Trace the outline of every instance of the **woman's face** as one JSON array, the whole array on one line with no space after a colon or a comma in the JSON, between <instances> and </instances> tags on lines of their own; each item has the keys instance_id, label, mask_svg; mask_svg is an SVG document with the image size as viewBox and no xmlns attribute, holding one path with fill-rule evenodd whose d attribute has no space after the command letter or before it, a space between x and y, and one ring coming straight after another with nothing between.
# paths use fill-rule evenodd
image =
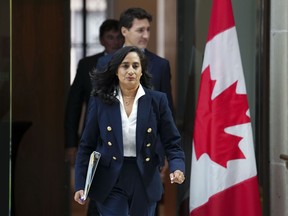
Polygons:
<instances>
[{"instance_id":1,"label":"woman's face","mask_svg":"<svg viewBox=\"0 0 288 216\"><path fill-rule=\"evenodd\" d=\"M123 60L121 64L119 66L116 75L118 76L120 88L133 89L137 89L140 83L140 79L142 75L142 70L140 58L136 52L129 52Z\"/></svg>"}]
</instances>

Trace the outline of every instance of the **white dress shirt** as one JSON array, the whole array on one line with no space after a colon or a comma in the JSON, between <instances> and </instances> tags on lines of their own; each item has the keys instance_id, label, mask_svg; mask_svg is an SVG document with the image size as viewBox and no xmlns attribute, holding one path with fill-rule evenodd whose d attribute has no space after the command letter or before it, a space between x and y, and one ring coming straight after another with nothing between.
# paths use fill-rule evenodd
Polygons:
<instances>
[{"instance_id":1,"label":"white dress shirt","mask_svg":"<svg viewBox=\"0 0 288 216\"><path fill-rule=\"evenodd\" d=\"M122 93L119 87L118 88L118 93L117 98L120 102L120 108L122 123L123 146L124 153L124 157L136 157L136 131L137 117L138 105L138 101L141 96L145 95L145 92L141 84L140 84L135 97L133 104L131 113L128 118L125 110Z\"/></svg>"}]
</instances>

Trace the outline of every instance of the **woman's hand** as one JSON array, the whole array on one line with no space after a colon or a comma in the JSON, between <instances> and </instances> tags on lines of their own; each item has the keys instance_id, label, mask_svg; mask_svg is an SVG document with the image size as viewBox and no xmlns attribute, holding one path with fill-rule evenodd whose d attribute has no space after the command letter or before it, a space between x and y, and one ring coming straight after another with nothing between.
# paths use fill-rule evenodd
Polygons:
<instances>
[{"instance_id":1,"label":"woman's hand","mask_svg":"<svg viewBox=\"0 0 288 216\"><path fill-rule=\"evenodd\" d=\"M175 183L182 184L184 182L185 178L184 173L182 171L178 170L177 170L172 173L170 173L170 177L171 183Z\"/></svg>"},{"instance_id":2,"label":"woman's hand","mask_svg":"<svg viewBox=\"0 0 288 216\"><path fill-rule=\"evenodd\" d=\"M82 190L78 190L80 191L75 192L74 199L75 201L82 205L83 205L87 202L85 201L80 198L84 195L84 191Z\"/></svg>"}]
</instances>

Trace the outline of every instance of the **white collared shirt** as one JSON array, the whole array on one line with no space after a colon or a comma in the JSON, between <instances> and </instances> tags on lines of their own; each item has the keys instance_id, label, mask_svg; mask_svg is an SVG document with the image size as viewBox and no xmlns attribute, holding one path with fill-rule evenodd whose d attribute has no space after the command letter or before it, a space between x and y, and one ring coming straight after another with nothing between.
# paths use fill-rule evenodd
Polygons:
<instances>
[{"instance_id":1,"label":"white collared shirt","mask_svg":"<svg viewBox=\"0 0 288 216\"><path fill-rule=\"evenodd\" d=\"M141 84L140 84L135 97L133 104L131 113L128 118L124 106L123 97L120 89L118 86L118 94L116 97L119 101L121 105L120 104L120 109L122 122L122 126L123 144L124 157L136 157L136 131L137 117L138 105L138 101L141 96L145 95L145 92Z\"/></svg>"}]
</instances>

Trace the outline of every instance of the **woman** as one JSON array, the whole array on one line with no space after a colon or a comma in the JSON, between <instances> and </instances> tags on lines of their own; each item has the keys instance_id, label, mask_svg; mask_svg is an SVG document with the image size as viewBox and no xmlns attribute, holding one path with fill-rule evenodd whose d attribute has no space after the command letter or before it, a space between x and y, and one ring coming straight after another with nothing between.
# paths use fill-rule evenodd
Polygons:
<instances>
[{"instance_id":1,"label":"woman","mask_svg":"<svg viewBox=\"0 0 288 216\"><path fill-rule=\"evenodd\" d=\"M96 150L102 155L89 192L89 197L96 201L98 209L102 216L153 216L157 201L161 199L163 191L160 175L160 159L163 158L162 152L164 152L169 164L171 183L183 184L185 171L184 154L180 146L181 142L181 137L175 125L165 93L150 90L150 82L151 76L147 70L147 63L143 52L135 47L123 47L115 53L109 63L105 72L95 72L92 77L95 85L89 104L85 126L79 147L75 167L75 182L76 192L74 198L79 204L86 204L81 199L83 191L89 158L92 151ZM159 143L163 143L159 149Z\"/></svg>"}]
</instances>

